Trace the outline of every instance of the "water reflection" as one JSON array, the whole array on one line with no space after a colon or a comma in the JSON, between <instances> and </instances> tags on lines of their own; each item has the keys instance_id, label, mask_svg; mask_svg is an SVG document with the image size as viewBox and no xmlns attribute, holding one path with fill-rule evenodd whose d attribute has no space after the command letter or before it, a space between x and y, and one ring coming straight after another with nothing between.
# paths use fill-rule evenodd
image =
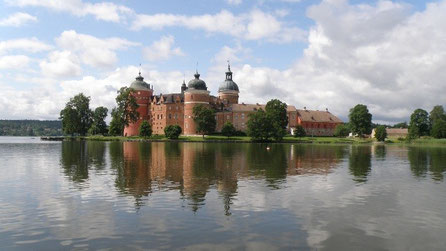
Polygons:
<instances>
[{"instance_id":1,"label":"water reflection","mask_svg":"<svg viewBox=\"0 0 446 251\"><path fill-rule=\"evenodd\" d=\"M408 158L410 163L410 167L413 175L418 178L422 178L426 177L429 172L433 180L438 181L443 181L446 170L446 148L422 147L409 147L408 152Z\"/></svg>"},{"instance_id":2,"label":"water reflection","mask_svg":"<svg viewBox=\"0 0 446 251\"><path fill-rule=\"evenodd\" d=\"M62 143L61 160L60 162L64 172L65 176L69 177L72 181L77 182L82 182L89 178L89 169L92 168L96 170L101 170L105 168L105 144L102 142L93 142L95 141L84 142L68 141Z\"/></svg>"},{"instance_id":3,"label":"water reflection","mask_svg":"<svg viewBox=\"0 0 446 251\"><path fill-rule=\"evenodd\" d=\"M349 167L350 173L355 177L352 179L358 183L362 183L367 181L367 178L371 170L371 146L352 146L349 158Z\"/></svg>"}]
</instances>

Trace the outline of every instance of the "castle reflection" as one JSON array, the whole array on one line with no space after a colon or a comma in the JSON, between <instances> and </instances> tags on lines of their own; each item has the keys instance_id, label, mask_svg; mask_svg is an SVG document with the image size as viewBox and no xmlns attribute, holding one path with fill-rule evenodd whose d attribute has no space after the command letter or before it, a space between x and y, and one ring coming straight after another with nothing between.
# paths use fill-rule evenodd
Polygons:
<instances>
[{"instance_id":1,"label":"castle reflection","mask_svg":"<svg viewBox=\"0 0 446 251\"><path fill-rule=\"evenodd\" d=\"M141 206L143 202L142 198L146 197L155 190L178 190L180 195L187 203L191 210L196 211L204 205L206 196L211 189L215 189L222 200L225 214L231 215L230 208L237 193L239 180L249 176L254 176L265 180L271 189L279 189L288 175L302 175L327 174L334 168L346 152L346 146L329 147L325 146L302 146L279 144L270 145L254 144L213 144L191 143L172 143L114 142L110 144L111 165L116 171L116 186L120 192L134 196L137 206ZM122 146L122 151L118 149Z\"/></svg>"}]
</instances>

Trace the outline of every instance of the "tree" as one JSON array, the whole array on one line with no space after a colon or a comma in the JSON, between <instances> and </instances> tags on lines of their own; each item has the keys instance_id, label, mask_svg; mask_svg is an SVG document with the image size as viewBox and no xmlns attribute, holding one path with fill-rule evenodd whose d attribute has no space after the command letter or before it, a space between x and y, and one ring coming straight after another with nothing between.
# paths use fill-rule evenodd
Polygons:
<instances>
[{"instance_id":1,"label":"tree","mask_svg":"<svg viewBox=\"0 0 446 251\"><path fill-rule=\"evenodd\" d=\"M248 130L247 131L248 136L255 140L266 141L270 140L273 136L273 132L274 128L273 124L270 118L267 114L266 112L261 109L249 115L249 119L247 123Z\"/></svg>"},{"instance_id":2,"label":"tree","mask_svg":"<svg viewBox=\"0 0 446 251\"><path fill-rule=\"evenodd\" d=\"M136 122L139 117L139 112L137 111L138 105L135 97L131 94L134 90L131 88L123 87L117 92L118 94L116 98L117 107L112 109L112 120L110 126L110 131L114 130L112 135L122 135L125 127L132 123Z\"/></svg>"},{"instance_id":3,"label":"tree","mask_svg":"<svg viewBox=\"0 0 446 251\"><path fill-rule=\"evenodd\" d=\"M417 138L421 136L424 136L429 135L430 127L430 122L428 113L425 110L421 109L416 109L412 114L410 118L409 130L409 134L410 138Z\"/></svg>"},{"instance_id":4,"label":"tree","mask_svg":"<svg viewBox=\"0 0 446 251\"><path fill-rule=\"evenodd\" d=\"M382 125L381 125L375 128L375 138L379 141L384 141L387 136L387 134L386 127Z\"/></svg>"},{"instance_id":5,"label":"tree","mask_svg":"<svg viewBox=\"0 0 446 251\"><path fill-rule=\"evenodd\" d=\"M151 126L148 121L144 120L141 124L139 128L139 132L140 136L145 137L150 137L152 134L152 130Z\"/></svg>"},{"instance_id":6,"label":"tree","mask_svg":"<svg viewBox=\"0 0 446 251\"><path fill-rule=\"evenodd\" d=\"M297 125L296 130L295 128L294 136L297 137L302 137L306 136L306 132L303 126L301 125Z\"/></svg>"},{"instance_id":7,"label":"tree","mask_svg":"<svg viewBox=\"0 0 446 251\"><path fill-rule=\"evenodd\" d=\"M221 132L223 135L228 137L229 138L231 136L235 135L236 131L236 130L232 123L228 121L223 125Z\"/></svg>"},{"instance_id":8,"label":"tree","mask_svg":"<svg viewBox=\"0 0 446 251\"><path fill-rule=\"evenodd\" d=\"M354 107L355 108L350 109L350 113L349 116L351 131L355 134L359 135L361 138L365 134L370 134L372 129L372 114L370 114L366 105L359 104Z\"/></svg>"},{"instance_id":9,"label":"tree","mask_svg":"<svg viewBox=\"0 0 446 251\"><path fill-rule=\"evenodd\" d=\"M393 124L393 128L408 128L408 126L407 122L402 122L398 123L394 125Z\"/></svg>"},{"instance_id":10,"label":"tree","mask_svg":"<svg viewBox=\"0 0 446 251\"><path fill-rule=\"evenodd\" d=\"M446 138L446 121L441 119L436 119L432 127L431 134L432 137L437 138Z\"/></svg>"},{"instance_id":11,"label":"tree","mask_svg":"<svg viewBox=\"0 0 446 251\"><path fill-rule=\"evenodd\" d=\"M215 130L216 125L215 112L214 110L203 105L198 105L193 108L194 121L196 124L197 131L202 133L204 139L204 135L207 134L213 133Z\"/></svg>"},{"instance_id":12,"label":"tree","mask_svg":"<svg viewBox=\"0 0 446 251\"><path fill-rule=\"evenodd\" d=\"M112 119L110 123L109 132L110 135L116 136L120 136L123 134L124 126L125 126L122 120L122 116L117 108L113 108L111 113Z\"/></svg>"},{"instance_id":13,"label":"tree","mask_svg":"<svg viewBox=\"0 0 446 251\"><path fill-rule=\"evenodd\" d=\"M178 138L182 132L182 128L178 125L168 125L170 126L166 126L164 129L165 136L169 139L178 139Z\"/></svg>"},{"instance_id":14,"label":"tree","mask_svg":"<svg viewBox=\"0 0 446 251\"><path fill-rule=\"evenodd\" d=\"M107 134L107 126L105 122L105 118L107 117L108 110L106 107L100 106L101 107L97 107L93 113L92 119L93 121L89 131L90 134L95 135L99 134L103 135Z\"/></svg>"},{"instance_id":15,"label":"tree","mask_svg":"<svg viewBox=\"0 0 446 251\"><path fill-rule=\"evenodd\" d=\"M265 107L265 110L267 115L271 121L272 123L273 131L271 132L274 139L278 141L282 140L282 139L286 134L286 129L288 124L287 109L287 104L280 101L281 100L275 99L271 99L273 100L268 101Z\"/></svg>"},{"instance_id":16,"label":"tree","mask_svg":"<svg viewBox=\"0 0 446 251\"><path fill-rule=\"evenodd\" d=\"M345 137L349 135L350 130L348 125L344 124L340 124L336 126L334 132L334 136L339 137Z\"/></svg>"},{"instance_id":17,"label":"tree","mask_svg":"<svg viewBox=\"0 0 446 251\"><path fill-rule=\"evenodd\" d=\"M444 110L443 106L439 105L435 105L430 113L429 118L432 125L433 125L435 121L441 119L446 121L446 114Z\"/></svg>"},{"instance_id":18,"label":"tree","mask_svg":"<svg viewBox=\"0 0 446 251\"><path fill-rule=\"evenodd\" d=\"M66 134L73 134L77 133L81 135L86 135L92 123L92 112L89 107L90 97L86 97L82 92L69 100L64 109L60 113L60 118L62 121L63 129Z\"/></svg>"}]
</instances>

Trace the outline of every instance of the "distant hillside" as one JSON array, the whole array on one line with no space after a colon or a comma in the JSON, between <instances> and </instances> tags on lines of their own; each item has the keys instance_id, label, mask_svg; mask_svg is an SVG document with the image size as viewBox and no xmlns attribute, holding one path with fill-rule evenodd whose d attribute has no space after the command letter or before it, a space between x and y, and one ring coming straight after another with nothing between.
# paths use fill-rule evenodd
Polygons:
<instances>
[{"instance_id":1,"label":"distant hillside","mask_svg":"<svg viewBox=\"0 0 446 251\"><path fill-rule=\"evenodd\" d=\"M0 136L57 136L62 135L62 125L61 121L53 120L44 121L36 120L0 120Z\"/></svg>"}]
</instances>

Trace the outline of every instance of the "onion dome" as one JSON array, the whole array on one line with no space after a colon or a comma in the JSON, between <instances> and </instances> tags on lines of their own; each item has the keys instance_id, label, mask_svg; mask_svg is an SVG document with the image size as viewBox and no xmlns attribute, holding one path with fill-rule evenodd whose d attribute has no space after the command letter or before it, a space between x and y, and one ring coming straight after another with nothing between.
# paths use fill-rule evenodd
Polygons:
<instances>
[{"instance_id":1,"label":"onion dome","mask_svg":"<svg viewBox=\"0 0 446 251\"><path fill-rule=\"evenodd\" d=\"M226 78L219 86L218 92L232 91L236 91L239 92L239 90L238 86L232 79L232 73L230 69L230 65L228 63L228 70L226 73Z\"/></svg>"},{"instance_id":2,"label":"onion dome","mask_svg":"<svg viewBox=\"0 0 446 251\"><path fill-rule=\"evenodd\" d=\"M130 88L134 89L135 90L150 90L150 85L143 80L145 79L141 76L141 72L139 72L139 76L136 77L136 80L131 83Z\"/></svg>"},{"instance_id":3,"label":"onion dome","mask_svg":"<svg viewBox=\"0 0 446 251\"><path fill-rule=\"evenodd\" d=\"M197 71L196 74L194 76L195 78L189 81L188 84L188 89L191 88L191 89L200 90L207 90L207 88L206 84L203 80L199 79L200 75Z\"/></svg>"}]
</instances>

